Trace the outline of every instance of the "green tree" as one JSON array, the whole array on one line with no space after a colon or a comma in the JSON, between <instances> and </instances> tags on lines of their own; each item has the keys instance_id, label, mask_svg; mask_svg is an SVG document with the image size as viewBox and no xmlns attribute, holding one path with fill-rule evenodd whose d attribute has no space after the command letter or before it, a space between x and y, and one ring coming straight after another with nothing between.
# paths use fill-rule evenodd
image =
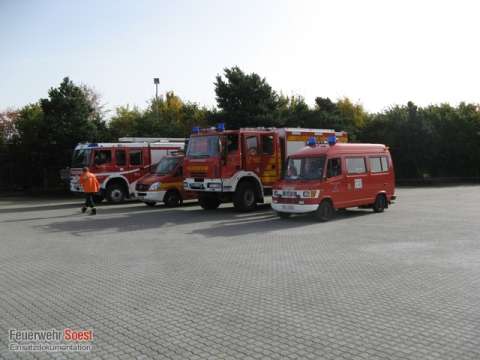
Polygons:
<instances>
[{"instance_id":1,"label":"green tree","mask_svg":"<svg viewBox=\"0 0 480 360\"><path fill-rule=\"evenodd\" d=\"M224 69L224 78L218 74L214 83L217 103L221 111L221 116L228 128L232 128L262 126L275 126L280 123L279 112L279 96L271 87L265 79L254 73L246 74L238 67L233 67Z\"/></svg>"}]
</instances>

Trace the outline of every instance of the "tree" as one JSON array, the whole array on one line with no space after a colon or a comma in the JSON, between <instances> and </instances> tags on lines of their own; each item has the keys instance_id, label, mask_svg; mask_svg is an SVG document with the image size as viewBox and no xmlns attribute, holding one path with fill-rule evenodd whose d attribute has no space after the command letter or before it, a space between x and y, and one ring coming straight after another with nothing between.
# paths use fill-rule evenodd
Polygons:
<instances>
[{"instance_id":1,"label":"tree","mask_svg":"<svg viewBox=\"0 0 480 360\"><path fill-rule=\"evenodd\" d=\"M254 73L246 74L238 67L233 67L224 69L225 80L218 74L215 83L215 90L218 106L221 110L222 117L228 128L232 128L262 126L274 126L280 123L278 109L279 111L279 97L265 79Z\"/></svg>"}]
</instances>

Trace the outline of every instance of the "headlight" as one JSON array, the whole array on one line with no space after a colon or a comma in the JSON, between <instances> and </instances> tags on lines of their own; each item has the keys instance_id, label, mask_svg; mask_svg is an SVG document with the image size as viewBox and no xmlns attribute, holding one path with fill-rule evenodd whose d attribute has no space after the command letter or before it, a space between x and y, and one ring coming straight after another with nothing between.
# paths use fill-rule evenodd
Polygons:
<instances>
[{"instance_id":1,"label":"headlight","mask_svg":"<svg viewBox=\"0 0 480 360\"><path fill-rule=\"evenodd\" d=\"M160 185L160 182L156 182L152 184L151 184L149 188L149 191L157 191L160 187L161 183Z\"/></svg>"},{"instance_id":2,"label":"headlight","mask_svg":"<svg viewBox=\"0 0 480 360\"><path fill-rule=\"evenodd\" d=\"M277 190L274 190L272 194L274 197L277 197L281 195L281 191Z\"/></svg>"},{"instance_id":3,"label":"headlight","mask_svg":"<svg viewBox=\"0 0 480 360\"><path fill-rule=\"evenodd\" d=\"M317 191L318 191L318 193L321 191L317 190L307 190L309 191L303 191L302 196L304 198L313 198L317 197Z\"/></svg>"}]
</instances>

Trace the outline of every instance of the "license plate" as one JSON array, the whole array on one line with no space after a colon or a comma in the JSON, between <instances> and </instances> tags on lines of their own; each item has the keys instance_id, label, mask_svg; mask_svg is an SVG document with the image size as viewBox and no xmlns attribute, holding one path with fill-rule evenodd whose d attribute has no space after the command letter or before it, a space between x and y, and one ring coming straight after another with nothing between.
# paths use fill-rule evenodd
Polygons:
<instances>
[{"instance_id":1,"label":"license plate","mask_svg":"<svg viewBox=\"0 0 480 360\"><path fill-rule=\"evenodd\" d=\"M283 206L282 204L282 209L285 210L293 210L294 208L294 206L292 205L284 204Z\"/></svg>"}]
</instances>

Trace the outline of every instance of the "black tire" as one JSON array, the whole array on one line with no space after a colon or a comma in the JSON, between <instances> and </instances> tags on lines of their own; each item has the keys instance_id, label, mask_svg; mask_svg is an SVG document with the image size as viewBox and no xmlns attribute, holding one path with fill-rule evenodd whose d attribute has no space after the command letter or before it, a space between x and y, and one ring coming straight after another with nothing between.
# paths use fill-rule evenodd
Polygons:
<instances>
[{"instance_id":1,"label":"black tire","mask_svg":"<svg viewBox=\"0 0 480 360\"><path fill-rule=\"evenodd\" d=\"M281 212L277 212L277 216L283 219L287 219L291 217L292 214L290 213Z\"/></svg>"},{"instance_id":2,"label":"black tire","mask_svg":"<svg viewBox=\"0 0 480 360\"><path fill-rule=\"evenodd\" d=\"M251 211L255 209L257 205L256 198L256 189L254 184L250 182L244 182L239 184L234 194L233 198L233 202L235 209L242 212L246 212Z\"/></svg>"},{"instance_id":3,"label":"black tire","mask_svg":"<svg viewBox=\"0 0 480 360\"><path fill-rule=\"evenodd\" d=\"M331 201L327 200L323 200L319 206L316 212L316 216L319 221L325 222L330 220L334 217L335 213L335 209L334 209L332 204Z\"/></svg>"},{"instance_id":4,"label":"black tire","mask_svg":"<svg viewBox=\"0 0 480 360\"><path fill-rule=\"evenodd\" d=\"M154 207L156 204L156 202L154 201L146 201L145 204L150 207Z\"/></svg>"},{"instance_id":5,"label":"black tire","mask_svg":"<svg viewBox=\"0 0 480 360\"><path fill-rule=\"evenodd\" d=\"M387 203L386 205L386 200L385 195L381 194L378 194L372 207L374 212L379 213L383 212L385 210Z\"/></svg>"},{"instance_id":6,"label":"black tire","mask_svg":"<svg viewBox=\"0 0 480 360\"><path fill-rule=\"evenodd\" d=\"M106 192L106 196L109 203L113 203L115 204L122 203L125 199L127 195L127 193L125 187L121 184L115 183L107 186Z\"/></svg>"},{"instance_id":7,"label":"black tire","mask_svg":"<svg viewBox=\"0 0 480 360\"><path fill-rule=\"evenodd\" d=\"M210 194L206 193L208 194L200 194L198 200L201 207L206 210L214 210L218 208L221 202L217 195L215 194Z\"/></svg>"},{"instance_id":8,"label":"black tire","mask_svg":"<svg viewBox=\"0 0 480 360\"><path fill-rule=\"evenodd\" d=\"M180 195L177 191L173 190L169 190L164 196L164 202L167 207L176 207L180 205L181 205L182 199Z\"/></svg>"},{"instance_id":9,"label":"black tire","mask_svg":"<svg viewBox=\"0 0 480 360\"><path fill-rule=\"evenodd\" d=\"M95 204L99 204L104 200L104 196L99 194L93 196L93 200Z\"/></svg>"}]
</instances>

